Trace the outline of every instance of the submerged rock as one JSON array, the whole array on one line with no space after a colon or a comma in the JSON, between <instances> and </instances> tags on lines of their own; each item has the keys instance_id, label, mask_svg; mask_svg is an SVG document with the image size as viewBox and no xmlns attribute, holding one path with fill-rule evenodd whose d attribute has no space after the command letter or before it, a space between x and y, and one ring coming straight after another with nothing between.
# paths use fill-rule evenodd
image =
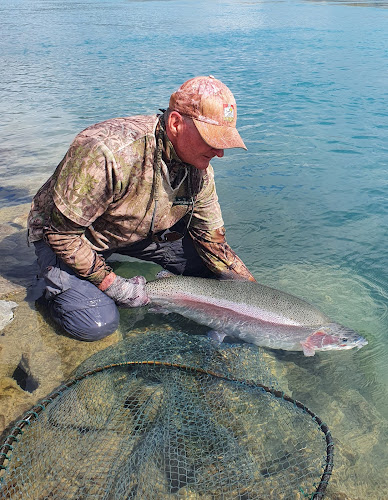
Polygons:
<instances>
[{"instance_id":1,"label":"submerged rock","mask_svg":"<svg viewBox=\"0 0 388 500\"><path fill-rule=\"evenodd\" d=\"M0 330L1 330L8 324L14 319L13 309L17 307L18 303L11 301L0 300Z\"/></svg>"}]
</instances>

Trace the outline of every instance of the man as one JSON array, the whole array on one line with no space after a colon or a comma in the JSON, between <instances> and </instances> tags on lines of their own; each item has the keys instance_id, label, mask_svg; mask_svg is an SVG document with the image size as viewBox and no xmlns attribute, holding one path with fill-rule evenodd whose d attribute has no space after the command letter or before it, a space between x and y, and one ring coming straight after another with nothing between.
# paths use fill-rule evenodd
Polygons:
<instances>
[{"instance_id":1,"label":"man","mask_svg":"<svg viewBox=\"0 0 388 500\"><path fill-rule=\"evenodd\" d=\"M120 322L117 307L136 307L148 304L144 276L125 279L115 274L104 260L114 252L153 262L176 274L227 279L254 279L243 263L227 244L210 161L214 156L223 157L225 148L246 148L236 128L237 110L233 94L222 82L210 76L190 79L171 95L168 109L160 115L116 118L89 127L77 136L53 174L34 197L28 220L29 241L34 243L40 271L34 286L34 299L45 294L53 319L74 337L84 340L97 340L114 332Z\"/></svg>"}]
</instances>

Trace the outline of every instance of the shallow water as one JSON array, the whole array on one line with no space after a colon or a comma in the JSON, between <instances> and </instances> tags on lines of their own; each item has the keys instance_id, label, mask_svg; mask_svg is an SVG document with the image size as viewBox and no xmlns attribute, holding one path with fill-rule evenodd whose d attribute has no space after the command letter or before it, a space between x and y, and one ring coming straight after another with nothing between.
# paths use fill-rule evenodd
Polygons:
<instances>
[{"instance_id":1,"label":"shallow water","mask_svg":"<svg viewBox=\"0 0 388 500\"><path fill-rule=\"evenodd\" d=\"M386 1L308 1L177 0L141 1L117 0L3 0L1 4L0 75L0 221L4 226L0 248L4 266L0 274L12 282L28 276L32 253L23 264L24 224L15 219L61 159L75 134L88 125L111 117L154 112L168 105L168 96L187 78L200 74L213 74L229 85L238 100L238 125L249 151L227 151L224 158L214 161L218 189L229 241L259 281L286 290L314 303L332 318L360 332L370 343L359 351L321 353L311 360L292 353L276 353L277 362L287 370L288 390L336 427L338 440L350 447L353 466L346 479L354 484L354 490L344 489L351 498L384 498L383 478L388 476L386 425L388 414L388 334L387 179L388 13ZM124 313L122 328L130 327L129 313ZM368 422L358 423L357 407Z\"/></svg>"}]
</instances>

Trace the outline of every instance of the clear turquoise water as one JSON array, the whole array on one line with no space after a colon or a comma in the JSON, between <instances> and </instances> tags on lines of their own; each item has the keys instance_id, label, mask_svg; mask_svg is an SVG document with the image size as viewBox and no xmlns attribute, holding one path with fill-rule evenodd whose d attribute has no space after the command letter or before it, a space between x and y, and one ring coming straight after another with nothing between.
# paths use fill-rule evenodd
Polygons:
<instances>
[{"instance_id":1,"label":"clear turquoise water","mask_svg":"<svg viewBox=\"0 0 388 500\"><path fill-rule=\"evenodd\" d=\"M2 0L0 7L1 30L0 47L0 177L0 207L26 203L51 173L76 133L88 125L115 116L155 112L168 104L168 97L186 78L201 74L212 74L229 85L238 100L238 127L249 151L228 151L223 159L214 161L218 190L230 242L259 280L308 299L338 321L352 327L367 338L370 344L359 351L324 353L311 360L296 358L294 354L285 354L284 363L304 363L326 386L356 389L386 423L388 415L388 308L387 160L388 146L388 4L382 1L366 2L198 0L141 1L119 0ZM297 380L290 387L303 397L305 380ZM387 456L381 469L387 471Z\"/></svg>"}]
</instances>

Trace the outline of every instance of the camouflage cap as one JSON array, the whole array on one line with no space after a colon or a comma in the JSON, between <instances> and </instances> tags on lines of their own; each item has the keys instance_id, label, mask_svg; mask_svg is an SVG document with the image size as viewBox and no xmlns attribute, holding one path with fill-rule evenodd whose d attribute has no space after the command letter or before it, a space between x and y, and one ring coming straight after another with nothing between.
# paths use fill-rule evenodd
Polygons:
<instances>
[{"instance_id":1,"label":"camouflage cap","mask_svg":"<svg viewBox=\"0 0 388 500\"><path fill-rule=\"evenodd\" d=\"M237 114L237 109L236 102L232 93L227 86L217 79L211 76L201 76L193 78L183 83L179 89L170 96L169 109L192 118L201 136L208 145L217 149L238 148L242 148L247 149L236 128Z\"/></svg>"}]
</instances>

